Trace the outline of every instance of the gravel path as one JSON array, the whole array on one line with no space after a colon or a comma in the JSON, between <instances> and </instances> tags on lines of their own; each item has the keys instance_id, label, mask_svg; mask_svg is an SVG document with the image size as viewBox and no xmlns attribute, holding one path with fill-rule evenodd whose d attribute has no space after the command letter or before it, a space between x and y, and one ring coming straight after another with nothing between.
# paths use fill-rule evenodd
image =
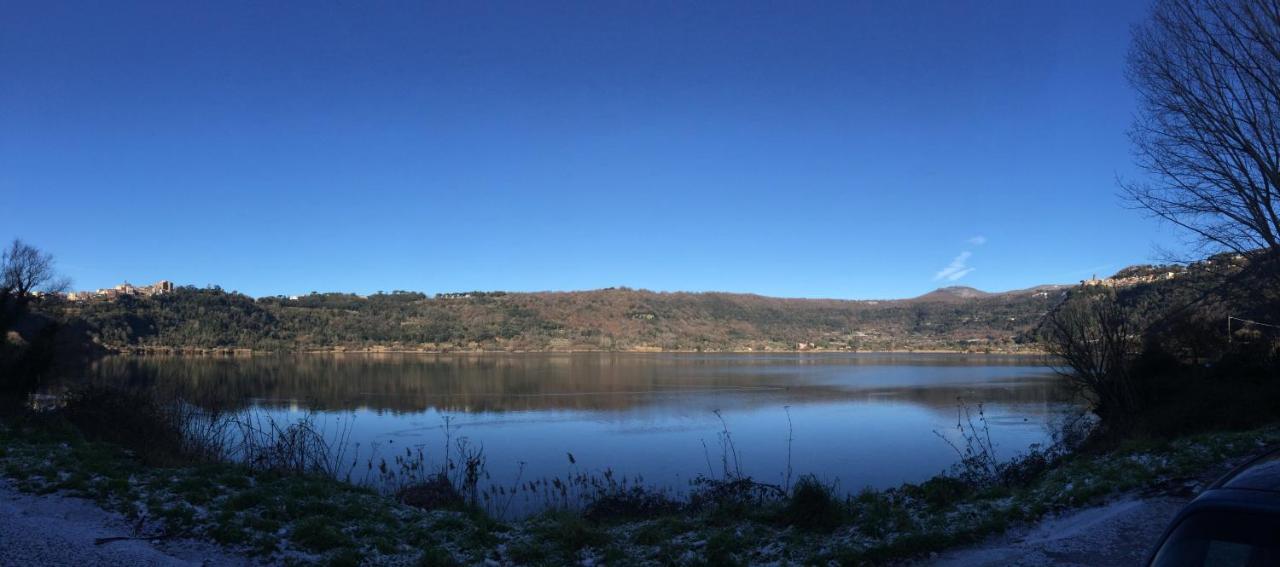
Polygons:
<instances>
[{"instance_id":1,"label":"gravel path","mask_svg":"<svg viewBox=\"0 0 1280 567\"><path fill-rule=\"evenodd\" d=\"M927 563L938 567L981 566L1130 566L1143 564L1156 541L1172 518L1188 500L1177 497L1159 497L1144 499L1132 498L1116 501L1104 506L1083 509L1045 520L1028 528L1012 531L976 547L960 549L945 553Z\"/></svg>"},{"instance_id":2,"label":"gravel path","mask_svg":"<svg viewBox=\"0 0 1280 567\"><path fill-rule=\"evenodd\" d=\"M138 535L121 516L103 510L91 501L58 495L32 495L19 492L4 479L0 479L0 566L29 566L34 565L83 567L128 565L149 566L252 565L246 558L229 554L213 544L189 540L148 541L144 540L125 540L96 545L95 539L100 538Z\"/></svg>"},{"instance_id":3,"label":"gravel path","mask_svg":"<svg viewBox=\"0 0 1280 567\"><path fill-rule=\"evenodd\" d=\"M981 566L1124 566L1143 565L1163 531L1179 510L1204 488L1236 466L1250 459L1251 454L1227 460L1188 478L1171 479L1143 494L1133 494L1102 506L1069 511L1020 529L1015 529L975 546L951 550L922 563L938 567ZM1275 447L1259 449L1259 455Z\"/></svg>"}]
</instances>

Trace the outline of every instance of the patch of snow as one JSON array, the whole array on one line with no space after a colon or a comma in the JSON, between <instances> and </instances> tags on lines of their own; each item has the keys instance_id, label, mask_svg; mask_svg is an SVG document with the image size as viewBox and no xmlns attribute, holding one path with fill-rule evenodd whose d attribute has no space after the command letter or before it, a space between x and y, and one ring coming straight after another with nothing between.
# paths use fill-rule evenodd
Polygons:
<instances>
[{"instance_id":1,"label":"patch of snow","mask_svg":"<svg viewBox=\"0 0 1280 567\"><path fill-rule=\"evenodd\" d=\"M1075 537L1102 522L1128 512L1142 506L1143 501L1134 499L1122 499L1103 506L1090 508L1052 518L1041 522L1033 533L1025 539L1024 543L1032 544L1046 542Z\"/></svg>"},{"instance_id":2,"label":"patch of snow","mask_svg":"<svg viewBox=\"0 0 1280 567\"><path fill-rule=\"evenodd\" d=\"M214 544L188 539L148 540L144 539L126 539L100 544L94 543L100 538L142 536L119 515L103 510L89 500L56 494L44 495L23 494L12 487L8 481L0 479L0 556L5 564L22 565L129 565L192 566L210 563L220 565L253 565L252 561L247 558L230 554Z\"/></svg>"}]
</instances>

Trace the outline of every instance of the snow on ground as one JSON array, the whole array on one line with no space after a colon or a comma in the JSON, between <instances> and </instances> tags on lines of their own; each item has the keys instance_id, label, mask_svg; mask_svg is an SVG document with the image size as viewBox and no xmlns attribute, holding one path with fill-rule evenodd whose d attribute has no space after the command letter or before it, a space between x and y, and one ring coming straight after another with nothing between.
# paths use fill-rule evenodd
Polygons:
<instances>
[{"instance_id":1,"label":"snow on ground","mask_svg":"<svg viewBox=\"0 0 1280 567\"><path fill-rule=\"evenodd\" d=\"M40 496L21 493L0 478L0 566L48 565L84 567L114 565L158 566L251 565L249 559L228 554L214 544L182 539L160 540L121 540L97 545L95 539L139 535L121 516L104 511L91 501L53 494Z\"/></svg>"},{"instance_id":2,"label":"snow on ground","mask_svg":"<svg viewBox=\"0 0 1280 567\"><path fill-rule=\"evenodd\" d=\"M1028 527L1011 531L977 546L945 552L928 563L934 567L1009 566L1129 566L1143 563L1170 520L1187 502L1187 498L1169 497L1142 499L1130 497L1101 506L1072 511L1057 517L1051 517Z\"/></svg>"}]
</instances>

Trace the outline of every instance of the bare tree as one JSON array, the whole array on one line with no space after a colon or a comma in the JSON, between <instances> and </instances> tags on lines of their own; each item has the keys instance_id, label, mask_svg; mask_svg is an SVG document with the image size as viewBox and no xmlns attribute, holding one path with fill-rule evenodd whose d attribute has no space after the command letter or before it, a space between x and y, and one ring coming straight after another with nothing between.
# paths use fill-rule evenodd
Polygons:
<instances>
[{"instance_id":1,"label":"bare tree","mask_svg":"<svg viewBox=\"0 0 1280 567\"><path fill-rule=\"evenodd\" d=\"M0 254L0 294L22 298L37 290L62 291L69 285L66 280L58 277L54 270L54 261L52 255L41 251L15 238L9 249Z\"/></svg>"},{"instance_id":2,"label":"bare tree","mask_svg":"<svg viewBox=\"0 0 1280 567\"><path fill-rule=\"evenodd\" d=\"M1047 315L1041 326L1040 333L1047 350L1063 362L1066 368L1062 373L1070 379L1094 405L1094 412L1105 421L1123 418L1137 409L1140 399L1136 383L1129 371L1133 359L1140 347L1139 335L1133 321L1134 317L1118 303L1112 290L1096 290L1080 288Z\"/></svg>"},{"instance_id":3,"label":"bare tree","mask_svg":"<svg viewBox=\"0 0 1280 567\"><path fill-rule=\"evenodd\" d=\"M1280 3L1273 1L1223 0L1157 0L1149 23L1135 28L1128 70L1129 80L1139 93L1139 114L1130 132L1140 166L1152 175L1149 181L1122 185L1131 202L1193 233L1203 252L1232 251L1250 256L1273 258L1280 253L1280 96Z\"/></svg>"}]
</instances>

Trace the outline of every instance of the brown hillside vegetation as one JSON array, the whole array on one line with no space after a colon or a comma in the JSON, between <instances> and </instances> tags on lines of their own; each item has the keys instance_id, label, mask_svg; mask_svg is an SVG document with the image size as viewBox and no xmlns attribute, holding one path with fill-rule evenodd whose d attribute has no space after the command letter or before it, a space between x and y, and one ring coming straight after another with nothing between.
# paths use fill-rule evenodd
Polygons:
<instances>
[{"instance_id":1,"label":"brown hillside vegetation","mask_svg":"<svg viewBox=\"0 0 1280 567\"><path fill-rule=\"evenodd\" d=\"M517 293L473 292L429 296L412 292L381 293L365 297L351 294L317 293L295 298L273 297L255 299L216 288L202 289L183 287L168 295L63 304L61 308L67 317L84 321L99 342L115 349L396 350L455 351L568 351L572 350L659 351L926 350L1004 351L1026 349L1036 324L1065 292L1055 287L991 294L968 288L946 288L912 299L877 301L772 298L752 294L663 292L616 288L589 291Z\"/></svg>"}]
</instances>

